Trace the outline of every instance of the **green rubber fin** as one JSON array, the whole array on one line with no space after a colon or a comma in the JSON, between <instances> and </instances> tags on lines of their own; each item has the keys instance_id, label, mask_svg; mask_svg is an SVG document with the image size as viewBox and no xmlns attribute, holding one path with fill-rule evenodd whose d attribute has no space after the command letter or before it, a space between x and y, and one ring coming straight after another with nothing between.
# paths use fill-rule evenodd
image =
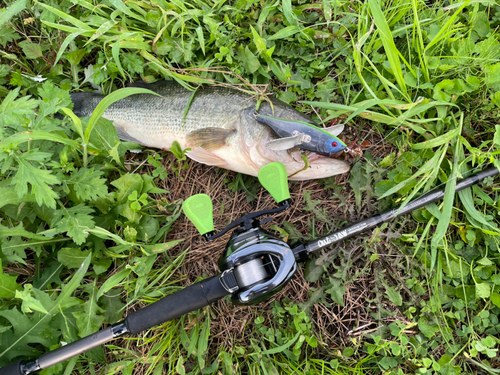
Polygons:
<instances>
[{"instance_id":1,"label":"green rubber fin","mask_svg":"<svg viewBox=\"0 0 500 375\"><path fill-rule=\"evenodd\" d=\"M214 231L213 216L213 205L211 199L208 195L204 194L197 194L186 199L183 204L182 209L187 218L193 223L201 235Z\"/></svg>"},{"instance_id":2,"label":"green rubber fin","mask_svg":"<svg viewBox=\"0 0 500 375\"><path fill-rule=\"evenodd\" d=\"M258 178L263 187L273 196L277 203L280 203L290 198L288 186L288 182L287 173L285 166L280 162L274 162L269 164L268 164L259 170L258 174Z\"/></svg>"}]
</instances>

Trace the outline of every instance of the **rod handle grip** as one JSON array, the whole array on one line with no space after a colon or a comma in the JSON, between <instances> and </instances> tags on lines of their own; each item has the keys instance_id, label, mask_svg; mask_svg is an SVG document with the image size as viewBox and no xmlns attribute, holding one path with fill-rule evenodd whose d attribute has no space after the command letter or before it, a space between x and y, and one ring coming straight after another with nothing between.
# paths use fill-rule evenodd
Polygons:
<instances>
[{"instance_id":1,"label":"rod handle grip","mask_svg":"<svg viewBox=\"0 0 500 375\"><path fill-rule=\"evenodd\" d=\"M23 375L22 371L21 370L21 365L22 361L20 360L16 362L14 362L4 367L0 368L0 375Z\"/></svg>"},{"instance_id":2,"label":"rod handle grip","mask_svg":"<svg viewBox=\"0 0 500 375\"><path fill-rule=\"evenodd\" d=\"M134 312L128 315L125 322L131 334L135 334L163 323L180 317L183 315L206 306L230 294L222 285L218 275L194 284L168 296L140 310Z\"/></svg>"}]
</instances>

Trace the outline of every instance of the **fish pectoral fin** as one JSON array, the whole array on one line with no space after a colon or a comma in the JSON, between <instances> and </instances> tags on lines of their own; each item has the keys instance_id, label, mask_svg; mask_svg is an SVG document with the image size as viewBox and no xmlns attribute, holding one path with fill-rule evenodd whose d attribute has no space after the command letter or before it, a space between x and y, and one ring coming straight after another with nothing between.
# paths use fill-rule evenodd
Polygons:
<instances>
[{"instance_id":1,"label":"fish pectoral fin","mask_svg":"<svg viewBox=\"0 0 500 375\"><path fill-rule=\"evenodd\" d=\"M120 122L121 121L113 121L114 126L117 131L118 136L122 141L131 142L137 143L143 145L143 143L132 136L126 131Z\"/></svg>"},{"instance_id":2,"label":"fish pectoral fin","mask_svg":"<svg viewBox=\"0 0 500 375\"><path fill-rule=\"evenodd\" d=\"M208 151L213 151L218 149L226 145L226 139L232 134L236 131L224 128L208 127L207 128L199 129L191 132L186 136L186 140L189 147L200 147Z\"/></svg>"},{"instance_id":3,"label":"fish pectoral fin","mask_svg":"<svg viewBox=\"0 0 500 375\"><path fill-rule=\"evenodd\" d=\"M329 133L334 136L338 136L344 129L344 124L340 124L327 128L322 128Z\"/></svg>"},{"instance_id":4,"label":"fish pectoral fin","mask_svg":"<svg viewBox=\"0 0 500 375\"><path fill-rule=\"evenodd\" d=\"M188 157L200 163L215 166L224 168L227 164L227 162L221 158L209 151L201 147L197 147L185 153Z\"/></svg>"},{"instance_id":5,"label":"fish pectoral fin","mask_svg":"<svg viewBox=\"0 0 500 375\"><path fill-rule=\"evenodd\" d=\"M299 134L289 137L282 138L269 141L266 145L266 148L275 151L282 151L291 149L296 146L302 144L304 141L304 134L300 133Z\"/></svg>"}]
</instances>

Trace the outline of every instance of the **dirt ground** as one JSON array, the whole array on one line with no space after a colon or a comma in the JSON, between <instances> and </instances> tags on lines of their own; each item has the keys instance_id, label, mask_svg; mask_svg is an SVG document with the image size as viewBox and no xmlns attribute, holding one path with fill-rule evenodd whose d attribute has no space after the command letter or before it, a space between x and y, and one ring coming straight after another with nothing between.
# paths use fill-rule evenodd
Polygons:
<instances>
[{"instance_id":1,"label":"dirt ground","mask_svg":"<svg viewBox=\"0 0 500 375\"><path fill-rule=\"evenodd\" d=\"M320 303L311 305L310 314L316 330L321 333L321 341L318 350L332 350L349 343L351 338L361 338L365 334L379 330L381 323L375 312L382 307L389 310L395 307L381 298L382 293L375 284L375 273L388 273L388 282L397 277L400 270L393 267L391 263L400 261L403 256L389 240L391 228L371 252L367 242L371 235L370 230L363 235L320 252L317 257L332 259L335 266L350 265L343 271L347 288L344 298L344 306L340 306L329 300L332 308ZM246 213L278 207L272 197L262 187L255 200L248 202L246 193L241 191L234 193L228 189L227 181L235 179L235 173L204 165L188 160L188 168L180 172L180 178L174 176L172 171L168 170L170 176L158 185L169 191L168 200L184 199L198 193L208 194L213 199L215 230L221 230L228 224ZM378 202L372 198L368 205L364 198L362 210L356 212L354 194L348 182L350 174L335 175L335 185L340 186L345 204L339 208L340 199L332 198L332 190L326 189L322 181L303 181L290 184L291 208L276 215L271 223L264 225L265 230L274 224L280 225L286 220L305 236L309 235L309 223L314 222L316 232L321 236L339 228L314 219L313 212L304 210L305 204L302 192L309 191L313 201L320 200L319 209L324 209L331 221L353 223L377 213ZM313 284L305 280L304 266L301 265L290 283L280 292L268 301L255 306L235 306L227 298L213 305L213 317L211 323L211 350L216 351L219 347L245 346L256 332L248 327L259 314L267 320L273 319L269 306L274 300L301 303L309 301L312 291L321 288L321 279ZM185 240L168 254L174 256L189 248L185 261L179 271L185 278L181 286L187 286L195 282L199 275L210 276L219 273L217 262L231 233L207 243L182 214L172 228L167 240L182 239ZM381 136L370 130L356 134L348 129L345 137L349 140L369 141L369 150L374 157L382 157L394 151L393 146L384 142ZM405 317L395 310L395 316L384 318L383 325L387 325L396 320L405 321ZM380 262L369 262L369 255L375 251L382 256ZM171 153L165 163L167 168L175 158ZM138 350L147 354L148 347L143 346ZM362 157L360 162L367 162ZM259 184L256 177L254 183Z\"/></svg>"}]
</instances>

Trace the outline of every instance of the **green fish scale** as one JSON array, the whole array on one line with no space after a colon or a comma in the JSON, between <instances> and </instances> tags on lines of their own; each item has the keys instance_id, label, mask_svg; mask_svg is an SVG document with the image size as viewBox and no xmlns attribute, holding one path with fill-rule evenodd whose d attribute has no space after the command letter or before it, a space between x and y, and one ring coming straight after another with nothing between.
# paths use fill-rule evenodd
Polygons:
<instances>
[{"instance_id":1,"label":"green fish scale","mask_svg":"<svg viewBox=\"0 0 500 375\"><path fill-rule=\"evenodd\" d=\"M124 121L136 124L140 124L145 136L153 138L166 133L184 136L194 130L210 127L226 128L231 129L235 128L241 111L249 107L255 107L255 99L248 100L248 97L238 91L224 88L202 88L198 90L189 106L189 110L184 120L184 114L193 93L176 84L153 88L162 98L146 94L139 94L128 97L113 104L106 111L103 117L117 121Z\"/></svg>"}]
</instances>

